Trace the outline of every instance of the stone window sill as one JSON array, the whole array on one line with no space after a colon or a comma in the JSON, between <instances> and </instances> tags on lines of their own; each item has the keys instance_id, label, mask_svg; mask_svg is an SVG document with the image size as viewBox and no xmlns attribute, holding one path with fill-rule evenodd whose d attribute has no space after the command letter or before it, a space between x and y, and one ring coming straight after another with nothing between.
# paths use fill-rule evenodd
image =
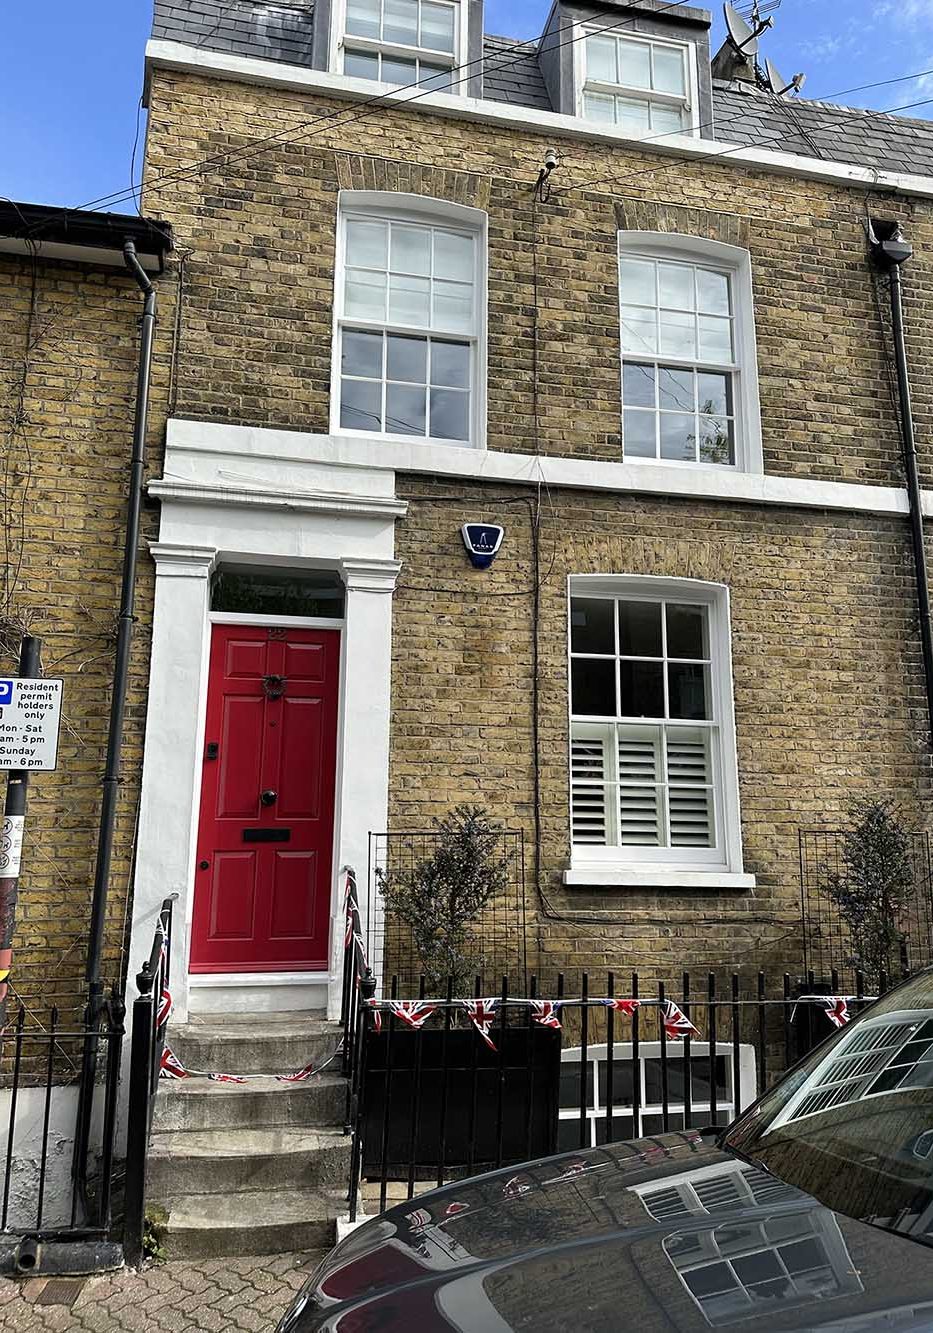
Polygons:
<instances>
[{"instance_id":1,"label":"stone window sill","mask_svg":"<svg viewBox=\"0 0 933 1333\"><path fill-rule=\"evenodd\" d=\"M569 887L616 887L694 889L713 891L724 890L749 890L756 886L755 875L714 868L694 869L661 865L616 865L603 863L591 865L575 865L563 872L563 884Z\"/></svg>"}]
</instances>

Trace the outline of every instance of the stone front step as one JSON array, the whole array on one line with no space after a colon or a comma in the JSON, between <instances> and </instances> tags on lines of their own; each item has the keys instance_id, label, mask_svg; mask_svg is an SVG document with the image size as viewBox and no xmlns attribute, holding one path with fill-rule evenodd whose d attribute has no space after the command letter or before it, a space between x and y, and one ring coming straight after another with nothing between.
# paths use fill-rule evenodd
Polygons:
<instances>
[{"instance_id":1,"label":"stone front step","mask_svg":"<svg viewBox=\"0 0 933 1333\"><path fill-rule=\"evenodd\" d=\"M183 1194L228 1194L296 1188L345 1189L349 1174L350 1140L340 1129L294 1127L290 1128L231 1129L153 1134L150 1140L148 1168L148 1198L165 1205ZM248 1213L250 1200L244 1199L243 1206Z\"/></svg>"},{"instance_id":2,"label":"stone front step","mask_svg":"<svg viewBox=\"0 0 933 1333\"><path fill-rule=\"evenodd\" d=\"M335 1054L342 1034L340 1025L309 1014L284 1013L279 1015L237 1015L218 1020L215 1016L193 1019L188 1023L170 1027L168 1037L170 1047L186 1068L205 1073L253 1074L257 1073L284 1074L298 1071L310 1063L318 1066Z\"/></svg>"},{"instance_id":3,"label":"stone front step","mask_svg":"<svg viewBox=\"0 0 933 1333\"><path fill-rule=\"evenodd\" d=\"M291 1188L241 1193L191 1193L179 1196L164 1206L169 1216L164 1248L169 1258L176 1259L247 1256L332 1248L336 1238L336 1216L347 1208L342 1194L320 1190Z\"/></svg>"},{"instance_id":4,"label":"stone front step","mask_svg":"<svg viewBox=\"0 0 933 1333\"><path fill-rule=\"evenodd\" d=\"M271 1078L255 1079L243 1084L216 1083L203 1078L161 1082L155 1103L153 1121L153 1137L172 1131L196 1132L210 1130L254 1129L297 1126L339 1126L343 1124L346 1101L346 1082L338 1073L326 1072L300 1084L281 1083ZM330 1067L339 1071L339 1062Z\"/></svg>"}]
</instances>

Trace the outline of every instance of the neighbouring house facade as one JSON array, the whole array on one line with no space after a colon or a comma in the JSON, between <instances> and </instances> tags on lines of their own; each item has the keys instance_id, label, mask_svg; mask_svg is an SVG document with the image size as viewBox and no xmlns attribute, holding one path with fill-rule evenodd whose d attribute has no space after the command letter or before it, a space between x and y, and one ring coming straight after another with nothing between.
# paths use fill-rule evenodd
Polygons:
<instances>
[{"instance_id":1,"label":"neighbouring house facade","mask_svg":"<svg viewBox=\"0 0 933 1333\"><path fill-rule=\"evenodd\" d=\"M838 823L852 797L891 792L922 828L930 805L930 740L883 278L869 261L865 222L902 223L915 249L904 275L922 483L933 487L925 440L933 404L926 329L933 273L933 131L925 124L775 97L746 78L711 79L708 13L654 1L554 6L537 45L485 36L480 0L350 0L285 7L158 0L147 62L146 213L171 220L178 247L156 351L170 369L172 396L154 399L153 434L165 444L147 489L160 510L152 544L152 645L131 932L131 957L146 956L162 898L178 893L173 993L178 1014L339 1005L344 864L367 876L371 833L424 827L466 800L525 833L529 971L640 967L663 977L688 966L800 967L798 829ZM503 526L504 542L488 569L469 564L460 531L467 522Z\"/></svg>"}]
</instances>

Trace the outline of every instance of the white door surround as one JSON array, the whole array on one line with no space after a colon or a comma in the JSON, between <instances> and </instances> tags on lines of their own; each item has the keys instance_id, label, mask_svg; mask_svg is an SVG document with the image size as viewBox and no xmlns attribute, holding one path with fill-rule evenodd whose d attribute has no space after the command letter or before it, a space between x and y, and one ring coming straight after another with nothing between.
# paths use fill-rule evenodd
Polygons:
<instances>
[{"instance_id":1,"label":"white door surround","mask_svg":"<svg viewBox=\"0 0 933 1333\"><path fill-rule=\"evenodd\" d=\"M378 469L344 469L264 451L263 432L228 428L220 445L208 427L202 441L196 423L188 423L176 447L170 422L163 477L149 488L163 502L159 538L150 548L157 569L129 973L148 955L161 901L176 891L171 985L177 1021L186 1021L189 1012L326 1007L331 1018L339 1012L343 939L341 866L352 865L364 874L369 832L387 826L392 596L400 566L394 557L394 523L407 509L394 495L394 473ZM329 972L325 975L291 974L271 980L267 973L189 978L188 959L211 628L210 577L218 562L239 562L310 570L326 568L340 572L347 593L341 631L341 670Z\"/></svg>"}]
</instances>

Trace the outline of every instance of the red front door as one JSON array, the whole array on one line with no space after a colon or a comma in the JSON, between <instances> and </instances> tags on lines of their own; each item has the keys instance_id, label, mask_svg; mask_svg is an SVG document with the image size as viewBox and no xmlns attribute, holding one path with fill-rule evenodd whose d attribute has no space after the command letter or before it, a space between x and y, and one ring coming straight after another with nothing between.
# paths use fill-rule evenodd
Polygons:
<instances>
[{"instance_id":1,"label":"red front door","mask_svg":"<svg viewBox=\"0 0 933 1333\"><path fill-rule=\"evenodd\" d=\"M212 636L190 959L191 972L259 971L321 969L327 965L336 758L339 632L217 624Z\"/></svg>"}]
</instances>

